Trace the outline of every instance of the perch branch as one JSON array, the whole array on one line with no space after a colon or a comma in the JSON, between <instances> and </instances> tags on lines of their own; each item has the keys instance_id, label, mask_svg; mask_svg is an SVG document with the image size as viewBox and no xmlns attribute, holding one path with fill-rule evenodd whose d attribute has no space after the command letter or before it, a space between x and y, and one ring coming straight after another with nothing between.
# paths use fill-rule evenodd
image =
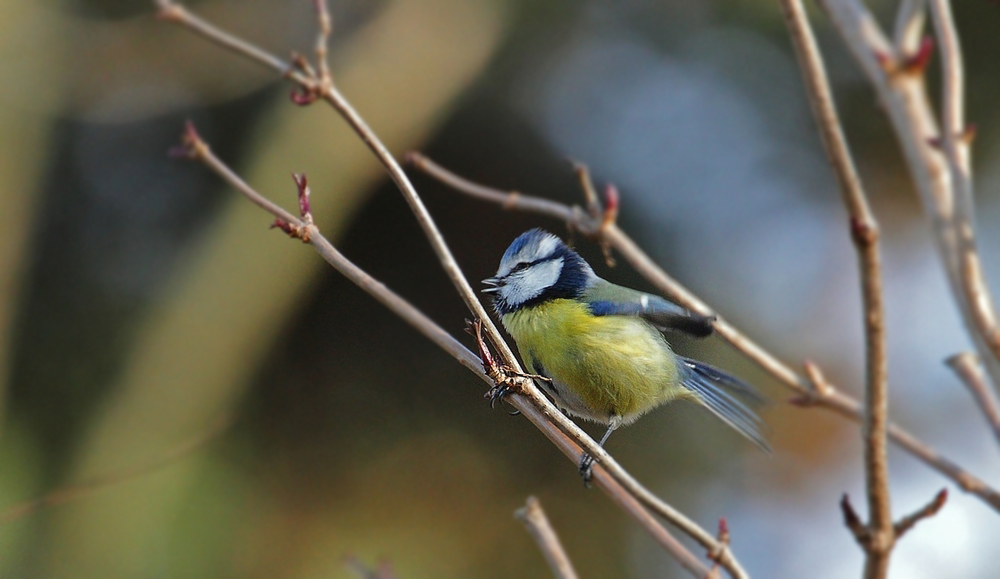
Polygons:
<instances>
[{"instance_id":1,"label":"perch branch","mask_svg":"<svg viewBox=\"0 0 1000 579\"><path fill-rule=\"evenodd\" d=\"M862 408L858 401L837 389L834 385L824 381L823 389L817 390L809 378L801 375L741 332L663 270L625 233L615 224L610 224L603 232L604 239L628 261L636 270L668 298L693 312L716 318L714 325L717 333L733 346L796 395L795 401L802 406L817 406L858 422L863 418ZM567 223L571 228L589 235L596 235L599 224L580 208L517 192L510 192L474 183L451 172L419 153L410 153L408 157L414 167L459 192L486 201L494 203L505 209L541 214ZM959 485L962 489L979 497L994 508L1000 511L1000 493L905 430L890 422L888 426L889 438L902 448Z\"/></svg>"},{"instance_id":2,"label":"perch branch","mask_svg":"<svg viewBox=\"0 0 1000 579\"><path fill-rule=\"evenodd\" d=\"M319 231L308 216L308 205L302 202L306 189L304 177L296 177L303 216L299 218L264 198L215 156L208 145L201 139L190 124L184 136L184 149L188 157L203 163L250 200L267 211L276 218L276 225L294 237L312 245L319 255L339 272L361 288L453 357L461 364L490 385L496 386L484 370L478 357L419 310L348 260ZM596 468L593 483L640 524L662 547L672 555L695 577L707 577L710 571L705 565L675 538L651 515L632 491L624 486L605 469ZM567 456L578 464L583 455L580 445L552 422L555 416L563 417L554 407L548 409L539 405L528 396L515 392L505 399L518 410ZM660 508L680 518L667 519L687 533L692 525L697 531L701 528L663 503ZM717 558L729 552L725 549L705 547ZM530 379L514 377L525 392L531 383ZM731 555L725 561L739 569ZM747 577L738 571L732 573L734 577Z\"/></svg>"},{"instance_id":3,"label":"perch branch","mask_svg":"<svg viewBox=\"0 0 1000 579\"><path fill-rule=\"evenodd\" d=\"M577 579L578 576L555 531L551 525L538 499L533 496L529 496L524 507L515 511L515 517L523 523L536 542L557 579Z\"/></svg>"}]
</instances>

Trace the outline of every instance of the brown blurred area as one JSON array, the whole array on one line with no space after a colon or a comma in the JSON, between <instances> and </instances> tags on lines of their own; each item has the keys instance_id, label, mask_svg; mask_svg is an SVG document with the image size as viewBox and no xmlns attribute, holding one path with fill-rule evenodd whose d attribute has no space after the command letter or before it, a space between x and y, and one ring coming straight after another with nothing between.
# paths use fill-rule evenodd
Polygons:
<instances>
[{"instance_id":1,"label":"brown blurred area","mask_svg":"<svg viewBox=\"0 0 1000 579\"><path fill-rule=\"evenodd\" d=\"M68 485L149 465L225 423L223 432L168 464L0 526L0 577L352 578L344 557L390 562L399 578L548 577L544 559L512 514L530 493L539 497L583 577L682 577L682 571L598 492L585 490L574 468L523 419L482 401L483 384L301 246L268 229L269 219L200 167L167 157L190 118L215 151L261 191L290 208L294 202L293 171L308 174L318 223L340 250L463 340L466 315L401 197L362 144L329 108L293 106L273 75L153 17L152 2L5 0L0 9L0 404L0 508ZM581 198L566 158L589 162L599 180L615 181L623 192L622 223L663 265L766 347L793 364L810 357L848 391L860 392L862 351L856 273L837 192L813 129L777 6L731 1L528 2L523 0L330 0L335 26L331 58L337 83L396 155L415 148L476 181L575 203ZM759 454L694 407L662 408L612 438L608 448L635 476L708 529L727 516L736 551L756 577L855 577L862 559L835 509L841 492L861 493L860 440L854 427L835 417L782 404L789 394L717 339L674 344L752 381L775 402L765 410L776 455ZM858 72L821 17L816 18L848 130L885 233L894 418L988 480L999 473L988 431L940 359L967 347L892 135ZM969 67L969 110L979 129L976 153L983 250L987 271L997 280L997 138L997 7L982 1L955 6ZM963 578L991 577L988 549L996 514L974 499L958 495L942 514L907 537L897 553L893 577L938 577L959 560ZM521 231L539 225L566 236L565 225L467 200L416 174L413 179L471 281L491 276L506 245ZM311 1L205 0L191 9L278 54L310 51L315 35ZM893 452L894 506L907 513L948 483L912 459ZM577 238L576 245L604 278L649 289L625 264L609 269L591 242Z\"/></svg>"}]
</instances>

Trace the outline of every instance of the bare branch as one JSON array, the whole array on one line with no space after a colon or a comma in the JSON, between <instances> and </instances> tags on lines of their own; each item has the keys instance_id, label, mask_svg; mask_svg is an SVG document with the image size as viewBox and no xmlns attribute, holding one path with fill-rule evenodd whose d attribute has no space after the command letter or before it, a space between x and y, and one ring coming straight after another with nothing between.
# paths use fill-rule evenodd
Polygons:
<instances>
[{"instance_id":1,"label":"bare branch","mask_svg":"<svg viewBox=\"0 0 1000 579\"><path fill-rule=\"evenodd\" d=\"M515 511L515 517L523 523L538 545L557 579L577 579L578 576L555 531L551 525L538 499L533 496L529 496L524 507Z\"/></svg>"},{"instance_id":2,"label":"bare branch","mask_svg":"<svg viewBox=\"0 0 1000 579\"><path fill-rule=\"evenodd\" d=\"M250 59L283 75L289 75L298 82L307 81L304 76L294 71L292 65L252 44L245 41L218 28L188 11L183 5L167 0L156 0L159 10L157 17L162 20L181 25L197 33L207 39L225 48Z\"/></svg>"},{"instance_id":3,"label":"bare branch","mask_svg":"<svg viewBox=\"0 0 1000 579\"><path fill-rule=\"evenodd\" d=\"M894 525L894 530L897 540L910 530L920 521L935 515L944 505L948 496L947 489L941 489L929 503L919 510L912 514L905 517Z\"/></svg>"},{"instance_id":4,"label":"bare branch","mask_svg":"<svg viewBox=\"0 0 1000 579\"><path fill-rule=\"evenodd\" d=\"M966 386L986 419L996 438L1000 443L1000 403L995 392L989 383L978 357L971 353L965 352L948 358L946 362L959 377Z\"/></svg>"},{"instance_id":5,"label":"bare branch","mask_svg":"<svg viewBox=\"0 0 1000 579\"><path fill-rule=\"evenodd\" d=\"M479 358L419 310L351 262L329 243L307 216L297 218L266 199L247 184L212 153L210 148L199 137L191 126L184 135L189 158L202 162L253 202L278 218L290 223L294 236L307 242L334 268L416 329L491 386L496 384L483 369ZM652 503L656 512L703 544L711 556L721 561L734 577L748 577L735 560L726 546L722 545L682 514L648 492L626 474L626 479L640 489L639 493L610 474L611 469L624 470L608 456L608 468L595 468L593 482L627 513L635 519L665 550L671 554L695 577L706 577L710 570L661 525L644 507L643 503ZM554 406L542 404L533 397L538 395L547 403L529 378L517 377L521 391L508 396L506 400L519 411L567 456L577 464L583 456L579 441L570 438L556 420L569 421ZM301 201L305 189L303 180L298 180L301 207L305 207Z\"/></svg>"},{"instance_id":6,"label":"bare branch","mask_svg":"<svg viewBox=\"0 0 1000 579\"><path fill-rule=\"evenodd\" d=\"M417 152L411 152L406 155L407 163L455 190L474 198L500 205L503 209L527 212L546 216L569 223L580 229L585 216L578 207L571 207L564 204L539 197L523 195L516 191L504 191L476 183L448 171L427 157Z\"/></svg>"},{"instance_id":7,"label":"bare branch","mask_svg":"<svg viewBox=\"0 0 1000 579\"><path fill-rule=\"evenodd\" d=\"M948 494L946 489L941 489L929 503L917 511L903 518L893 525L893 533L896 541L910 530L920 521L935 515L945 504ZM870 528L863 523L850 502L849 497L845 492L840 504L845 524L854 536L856 541L867 551L871 548L873 538Z\"/></svg>"}]
</instances>

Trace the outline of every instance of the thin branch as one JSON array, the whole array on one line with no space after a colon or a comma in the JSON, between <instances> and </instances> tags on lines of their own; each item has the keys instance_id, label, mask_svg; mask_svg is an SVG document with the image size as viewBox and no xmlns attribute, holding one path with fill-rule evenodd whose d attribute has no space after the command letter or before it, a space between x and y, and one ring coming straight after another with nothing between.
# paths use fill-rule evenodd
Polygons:
<instances>
[{"instance_id":1,"label":"thin branch","mask_svg":"<svg viewBox=\"0 0 1000 579\"><path fill-rule=\"evenodd\" d=\"M603 238L664 295L685 308L700 315L715 316L714 326L717 333L733 346L796 395L793 400L800 406L819 407L858 422L864 418L860 403L824 380L823 389L817 390L809 378L801 375L741 332L663 270L625 233L615 224L611 224L603 231ZM409 158L415 168L451 187L457 192L499 205L505 209L546 215L567 223L571 228L590 235L596 234L599 225L580 208L517 192L509 192L475 183L458 176L418 153L410 153ZM928 445L897 425L889 422L888 435L891 440L905 450L959 485L964 491L974 494L1000 512L1000 493L980 479L940 454Z\"/></svg>"},{"instance_id":2,"label":"thin branch","mask_svg":"<svg viewBox=\"0 0 1000 579\"><path fill-rule=\"evenodd\" d=\"M7 524L46 508L85 498L104 490L151 474L176 463L180 459L191 455L219 437L232 423L230 416L222 416L209 426L207 431L188 441L182 443L156 459L147 463L136 465L114 473L97 476L81 482L65 486L49 492L38 498L25 501L9 506L0 513L0 525Z\"/></svg>"},{"instance_id":3,"label":"thin branch","mask_svg":"<svg viewBox=\"0 0 1000 579\"><path fill-rule=\"evenodd\" d=\"M536 542L557 579L577 579L578 576L555 531L551 525L538 499L533 496L529 496L524 507L515 511L515 517L523 523Z\"/></svg>"},{"instance_id":4,"label":"thin branch","mask_svg":"<svg viewBox=\"0 0 1000 579\"><path fill-rule=\"evenodd\" d=\"M965 352L948 358L946 362L959 377L972 395L978 407L979 407L998 441L1000 443L1000 403L995 392L990 385L978 357L971 353Z\"/></svg>"},{"instance_id":5,"label":"thin branch","mask_svg":"<svg viewBox=\"0 0 1000 579\"><path fill-rule=\"evenodd\" d=\"M518 361L469 284L418 194L397 162L375 133L333 84L321 82L312 69L301 58L296 64L299 72L285 73L286 77L298 83L302 93L292 96L297 104L308 104L318 99L326 100L347 122L384 166L410 206L450 280L474 316L482 321L485 332L499 352L503 364L516 372L522 372ZM586 450L588 454L639 501L693 538L708 551L708 555L736 578L748 577L727 545L719 543L712 535L681 513L657 497L640 484L582 429L564 415L542 394L531 380L522 380L520 393L533 403L547 418ZM189 28L228 48L242 53L240 45L220 39L221 30L208 25L192 26L187 11L180 11L167 20ZM315 228L306 228L307 234L312 235Z\"/></svg>"},{"instance_id":6,"label":"thin branch","mask_svg":"<svg viewBox=\"0 0 1000 579\"><path fill-rule=\"evenodd\" d=\"M291 64L251 43L245 41L216 27L187 10L183 5L175 3L170 0L155 0L158 10L157 17L162 20L184 26L224 48L244 56L283 75L289 75L297 82L303 82L307 80L305 76L295 72Z\"/></svg>"},{"instance_id":7,"label":"thin branch","mask_svg":"<svg viewBox=\"0 0 1000 579\"><path fill-rule=\"evenodd\" d=\"M453 357L462 365L493 387L494 383L484 370L478 357L419 310L347 259L322 235L305 212L302 218L298 218L263 197L223 163L189 125L185 135L185 145L189 157L203 163L250 200L290 226L285 232L312 245L319 255L338 271ZM707 577L710 570L658 522L635 496L603 468L595 468L593 483L639 523L664 549L672 555L695 577ZM563 415L554 408L544 408L527 395L513 393L505 399L518 410L569 458L577 465L583 455L580 445L554 423L554 419ZM678 527L687 532L681 525L696 525L666 505L667 511L676 513L680 519ZM305 196L305 181L301 177L296 180L299 186L300 199ZM710 553L729 553L723 549L716 549Z\"/></svg>"},{"instance_id":8,"label":"thin branch","mask_svg":"<svg viewBox=\"0 0 1000 579\"><path fill-rule=\"evenodd\" d=\"M927 505L915 512L903 518L894 525L894 530L897 540L914 527L919 522L924 519L928 518L937 514L947 501L948 494L946 489L941 489Z\"/></svg>"},{"instance_id":9,"label":"thin branch","mask_svg":"<svg viewBox=\"0 0 1000 579\"><path fill-rule=\"evenodd\" d=\"M891 550L895 544L888 475L887 440L888 412L888 384L884 305L879 246L879 229L856 170L836 109L823 61L801 0L781 0L785 18L800 66L809 98L829 160L838 178L844 202L850 217L850 231L858 256L863 299L866 359L865 419L863 424L864 458L870 520L867 527L865 578L880 579L887 576ZM849 506L845 495L844 505Z\"/></svg>"}]
</instances>

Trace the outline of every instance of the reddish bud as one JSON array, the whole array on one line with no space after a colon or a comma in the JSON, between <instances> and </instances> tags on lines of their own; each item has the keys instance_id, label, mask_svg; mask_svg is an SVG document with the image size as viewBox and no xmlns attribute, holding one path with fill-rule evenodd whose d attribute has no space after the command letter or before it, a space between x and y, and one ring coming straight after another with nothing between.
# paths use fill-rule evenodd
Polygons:
<instances>
[{"instance_id":1,"label":"reddish bud","mask_svg":"<svg viewBox=\"0 0 1000 579\"><path fill-rule=\"evenodd\" d=\"M612 184L607 184L605 191L605 212L618 212L620 201L620 194L616 187Z\"/></svg>"},{"instance_id":2,"label":"reddish bud","mask_svg":"<svg viewBox=\"0 0 1000 579\"><path fill-rule=\"evenodd\" d=\"M977 127L974 123L970 123L960 137L964 142L967 145L971 144L975 137L977 133Z\"/></svg>"},{"instance_id":3,"label":"reddish bud","mask_svg":"<svg viewBox=\"0 0 1000 579\"><path fill-rule=\"evenodd\" d=\"M293 236L296 234L295 228L291 224L284 220L280 218L275 218L270 226L270 230L276 228L280 229L288 235Z\"/></svg>"},{"instance_id":4,"label":"reddish bud","mask_svg":"<svg viewBox=\"0 0 1000 579\"><path fill-rule=\"evenodd\" d=\"M925 70L933 53L934 45L933 37L925 36L922 40L916 52L905 59L903 66L903 70L911 74L922 74Z\"/></svg>"},{"instance_id":5,"label":"reddish bud","mask_svg":"<svg viewBox=\"0 0 1000 579\"><path fill-rule=\"evenodd\" d=\"M299 106L307 106L315 102L319 97L312 91L308 91L304 89L293 89L290 94L290 98L293 103Z\"/></svg>"},{"instance_id":6,"label":"reddish bud","mask_svg":"<svg viewBox=\"0 0 1000 579\"><path fill-rule=\"evenodd\" d=\"M304 218L311 213L309 197L310 197L310 190L308 186L306 175L304 173L298 174L293 173L292 177L295 182L298 189L298 202L300 211L300 215Z\"/></svg>"},{"instance_id":7,"label":"reddish bud","mask_svg":"<svg viewBox=\"0 0 1000 579\"><path fill-rule=\"evenodd\" d=\"M729 544L730 540L730 533L727 521L725 517L720 517L718 525L718 540L725 544Z\"/></svg>"},{"instance_id":8,"label":"reddish bud","mask_svg":"<svg viewBox=\"0 0 1000 579\"><path fill-rule=\"evenodd\" d=\"M180 145L173 147L168 150L168 155L172 158L178 158L195 159L199 157L200 152L207 147L198 133L193 121L187 119L185 126Z\"/></svg>"},{"instance_id":9,"label":"reddish bud","mask_svg":"<svg viewBox=\"0 0 1000 579\"><path fill-rule=\"evenodd\" d=\"M616 187L612 184L608 184L605 189L605 204L600 228L601 231L617 221L620 202L620 196Z\"/></svg>"},{"instance_id":10,"label":"reddish bud","mask_svg":"<svg viewBox=\"0 0 1000 579\"><path fill-rule=\"evenodd\" d=\"M190 149L190 148L184 145L176 145L169 148L168 151L168 157L175 159L190 159L195 158Z\"/></svg>"},{"instance_id":11,"label":"reddish bud","mask_svg":"<svg viewBox=\"0 0 1000 579\"><path fill-rule=\"evenodd\" d=\"M815 405L815 398L811 396L802 395L804 396L796 396L788 400L788 403L794 406L805 408Z\"/></svg>"},{"instance_id":12,"label":"reddish bud","mask_svg":"<svg viewBox=\"0 0 1000 579\"><path fill-rule=\"evenodd\" d=\"M877 61L883 70L887 72L893 72L896 68L896 64L895 59L891 56L885 53L879 51L875 51L874 56Z\"/></svg>"}]
</instances>

